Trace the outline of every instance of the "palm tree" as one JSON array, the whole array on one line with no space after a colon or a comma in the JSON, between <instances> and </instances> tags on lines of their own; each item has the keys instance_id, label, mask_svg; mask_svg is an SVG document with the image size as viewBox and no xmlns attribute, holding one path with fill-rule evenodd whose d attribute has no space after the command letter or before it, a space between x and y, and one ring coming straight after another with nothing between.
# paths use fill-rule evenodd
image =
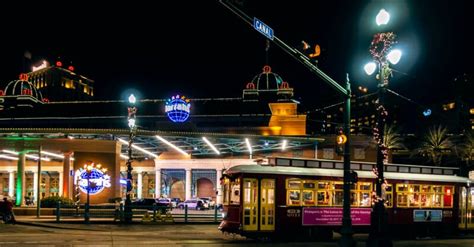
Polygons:
<instances>
[{"instance_id":1,"label":"palm tree","mask_svg":"<svg viewBox=\"0 0 474 247\"><path fill-rule=\"evenodd\" d=\"M447 128L440 125L439 126L435 126L429 129L428 133L425 136L422 142L420 147L416 151L416 153L420 154L424 157L427 157L430 162L437 166L441 165L442 158L445 154L445 152L451 149L453 145L447 132Z\"/></svg>"},{"instance_id":2,"label":"palm tree","mask_svg":"<svg viewBox=\"0 0 474 247\"><path fill-rule=\"evenodd\" d=\"M395 125L391 124L392 125L386 125L384 129L384 136L383 141L386 148L387 148L388 154L387 158L390 163L392 160L392 150L397 149L406 149L405 145L403 143L403 139L400 135L399 131Z\"/></svg>"},{"instance_id":3,"label":"palm tree","mask_svg":"<svg viewBox=\"0 0 474 247\"><path fill-rule=\"evenodd\" d=\"M466 132L462 142L459 146L460 146L459 150L456 150L458 154L462 161L465 161L467 166L471 165L470 164L474 159L474 131L469 131L471 132Z\"/></svg>"}]
</instances>

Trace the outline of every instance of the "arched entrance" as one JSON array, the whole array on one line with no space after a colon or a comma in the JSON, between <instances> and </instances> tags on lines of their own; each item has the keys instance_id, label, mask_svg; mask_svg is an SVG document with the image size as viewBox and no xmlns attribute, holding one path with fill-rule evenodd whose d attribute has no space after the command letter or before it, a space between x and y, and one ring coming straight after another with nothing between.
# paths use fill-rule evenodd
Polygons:
<instances>
[{"instance_id":1,"label":"arched entrance","mask_svg":"<svg viewBox=\"0 0 474 247\"><path fill-rule=\"evenodd\" d=\"M211 180L210 180L206 178L201 178L197 180L197 197L209 197L213 198L214 201L215 199L215 193L214 186Z\"/></svg>"},{"instance_id":2,"label":"arched entrance","mask_svg":"<svg viewBox=\"0 0 474 247\"><path fill-rule=\"evenodd\" d=\"M180 198L180 200L184 201L185 197L185 185L184 181L181 180L177 180L172 183L169 197L172 198Z\"/></svg>"}]
</instances>

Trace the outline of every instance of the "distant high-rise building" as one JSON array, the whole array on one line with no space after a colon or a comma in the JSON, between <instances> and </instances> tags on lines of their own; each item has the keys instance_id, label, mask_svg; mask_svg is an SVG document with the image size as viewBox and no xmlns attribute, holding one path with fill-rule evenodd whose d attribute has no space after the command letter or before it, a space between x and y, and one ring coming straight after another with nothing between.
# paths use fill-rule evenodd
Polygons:
<instances>
[{"instance_id":1,"label":"distant high-rise building","mask_svg":"<svg viewBox=\"0 0 474 247\"><path fill-rule=\"evenodd\" d=\"M71 65L65 67L61 61L57 61L54 65L50 65L46 60L40 66L33 66L33 71L28 73L29 81L41 92L42 96L50 101L61 101L84 100L89 100L93 98L94 94L94 81L84 76L80 75L75 72L75 68Z\"/></svg>"},{"instance_id":2,"label":"distant high-rise building","mask_svg":"<svg viewBox=\"0 0 474 247\"><path fill-rule=\"evenodd\" d=\"M453 79L453 85L451 95L450 94L451 100L446 101L441 105L441 109L443 117L443 122L445 122L450 130L456 132L462 132L468 129L474 130L474 97L471 95L474 91L474 81L472 78L472 76L464 73L463 75L458 76Z\"/></svg>"}]
</instances>

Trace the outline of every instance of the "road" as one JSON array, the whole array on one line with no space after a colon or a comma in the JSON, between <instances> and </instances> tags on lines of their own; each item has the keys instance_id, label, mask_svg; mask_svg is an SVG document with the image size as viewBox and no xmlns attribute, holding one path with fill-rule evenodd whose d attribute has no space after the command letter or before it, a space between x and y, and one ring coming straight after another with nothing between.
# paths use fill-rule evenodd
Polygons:
<instances>
[{"instance_id":1,"label":"road","mask_svg":"<svg viewBox=\"0 0 474 247\"><path fill-rule=\"evenodd\" d=\"M20 224L14 225L10 225L0 224L0 246L35 246L39 245L44 246L116 246L263 246L337 246L336 242L327 242L323 243L319 242L281 242L277 243L256 241L237 236L223 234L217 230L217 225L213 224L181 224L159 225L146 225L140 224L128 225L98 224L85 225L83 224L68 224L36 223L25 225ZM427 240L395 241L394 246L404 247L413 246L435 246L474 247L474 238L469 239L464 238L462 239ZM358 246L365 246L364 239L367 236L356 236L358 239Z\"/></svg>"}]
</instances>

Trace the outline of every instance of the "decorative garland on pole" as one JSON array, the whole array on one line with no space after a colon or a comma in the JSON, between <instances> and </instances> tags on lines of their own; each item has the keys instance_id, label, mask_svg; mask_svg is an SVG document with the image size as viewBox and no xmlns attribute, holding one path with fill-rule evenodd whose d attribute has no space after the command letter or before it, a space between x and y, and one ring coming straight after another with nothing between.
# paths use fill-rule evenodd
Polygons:
<instances>
[{"instance_id":1,"label":"decorative garland on pole","mask_svg":"<svg viewBox=\"0 0 474 247\"><path fill-rule=\"evenodd\" d=\"M384 33L379 33L375 34L372 41L369 49L370 53L379 66L379 73L376 78L379 80L379 91L388 86L389 81L389 77L392 76L392 72L387 63L386 56L392 45L396 43L395 39L396 35L392 32L388 32ZM377 126L373 128L373 140L377 143L378 147L381 151L383 156L383 163L386 164L388 163L388 149L381 137L380 128L382 126ZM376 104L377 105L376 110L379 115L382 124L385 124L388 114L388 112L384 106L380 103L380 99L377 99ZM382 202L387 203L382 197L378 197L374 191L372 197L372 203ZM379 173L377 167L373 167L373 172L376 177L379 177ZM387 185L387 181L379 181L384 189Z\"/></svg>"}]
</instances>

